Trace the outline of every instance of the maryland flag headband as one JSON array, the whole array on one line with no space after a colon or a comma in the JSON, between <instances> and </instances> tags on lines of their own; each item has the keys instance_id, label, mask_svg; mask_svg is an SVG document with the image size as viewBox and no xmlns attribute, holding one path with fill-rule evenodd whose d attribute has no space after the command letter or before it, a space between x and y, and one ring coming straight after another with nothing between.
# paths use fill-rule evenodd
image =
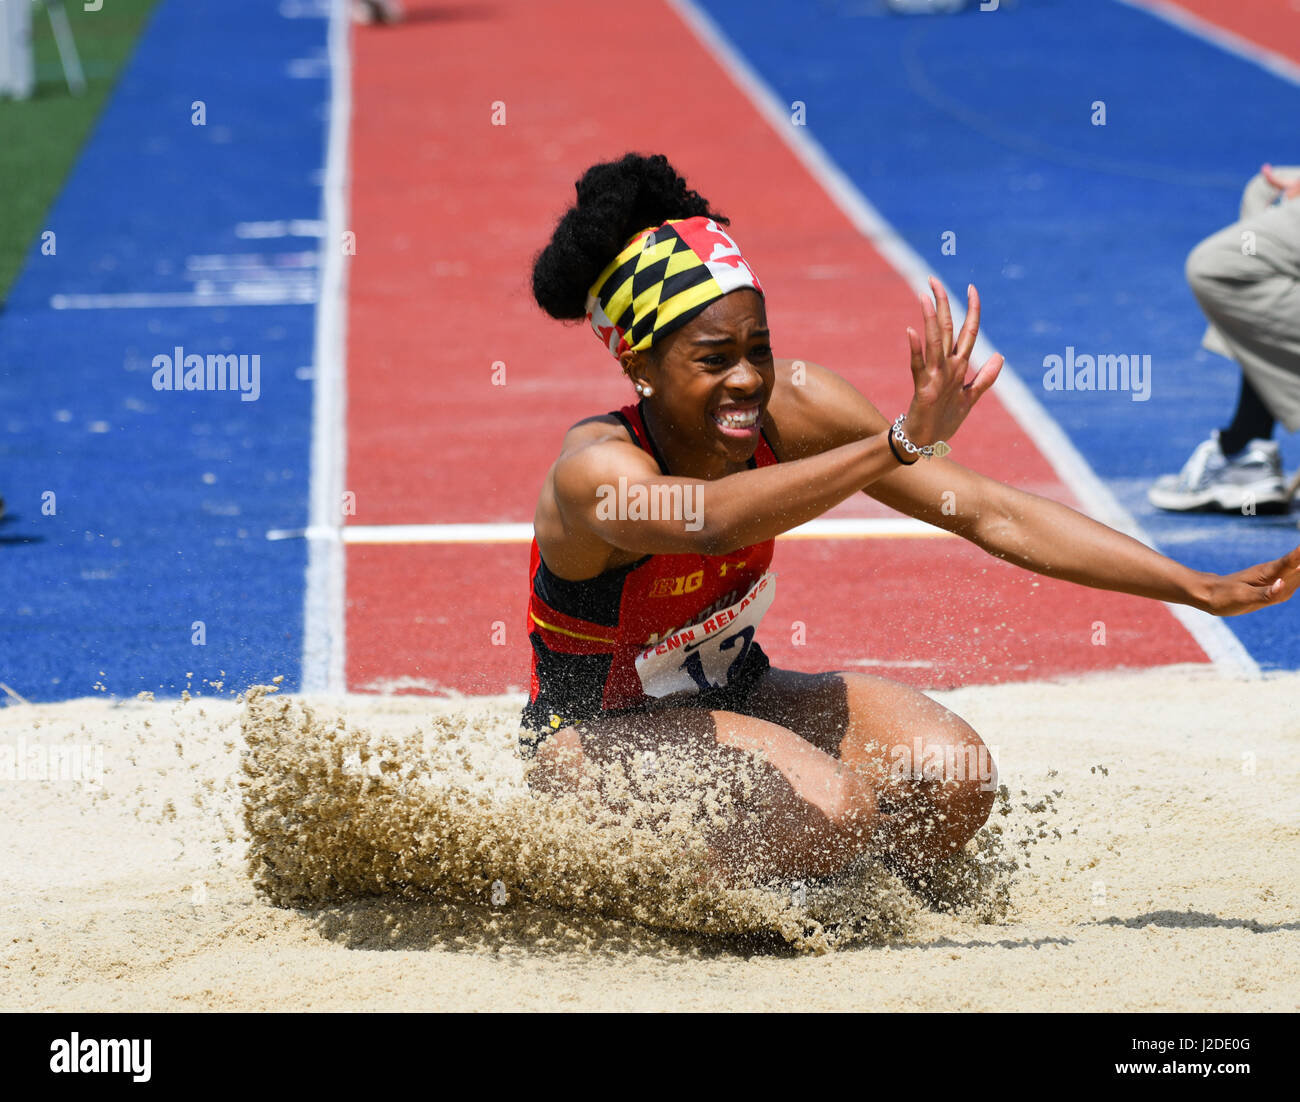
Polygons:
<instances>
[{"instance_id":1,"label":"maryland flag headband","mask_svg":"<svg viewBox=\"0 0 1300 1102\"><path fill-rule=\"evenodd\" d=\"M734 242L712 219L698 216L686 219L673 219L638 232L594 282L587 299L587 316L594 330L616 359L626 350L641 351L688 322L725 294L746 287L763 294L762 286Z\"/></svg>"}]
</instances>

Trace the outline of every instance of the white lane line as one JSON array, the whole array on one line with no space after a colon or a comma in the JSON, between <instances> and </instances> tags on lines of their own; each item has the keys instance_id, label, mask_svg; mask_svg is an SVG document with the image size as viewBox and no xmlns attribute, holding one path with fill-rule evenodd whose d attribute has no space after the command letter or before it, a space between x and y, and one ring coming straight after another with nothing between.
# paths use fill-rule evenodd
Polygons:
<instances>
[{"instance_id":1,"label":"white lane line","mask_svg":"<svg viewBox=\"0 0 1300 1102\"><path fill-rule=\"evenodd\" d=\"M324 525L311 525L305 529L271 529L266 535L267 540L306 539L314 541L354 544L530 543L535 529L531 523L488 523L484 524L423 524L378 526L350 525L341 528ZM911 518L847 518L817 519L799 526L777 537L783 539L884 538L956 538L951 533Z\"/></svg>"},{"instance_id":2,"label":"white lane line","mask_svg":"<svg viewBox=\"0 0 1300 1102\"><path fill-rule=\"evenodd\" d=\"M958 538L952 533L910 517L892 517L888 518L819 518L799 526L777 537L781 539L870 538Z\"/></svg>"},{"instance_id":3,"label":"white lane line","mask_svg":"<svg viewBox=\"0 0 1300 1102\"><path fill-rule=\"evenodd\" d=\"M332 526L342 512L346 446L346 410L345 341L347 271L341 243L347 215L348 153L351 100L349 40L350 0L332 0L327 44L332 75L327 153L322 197L324 233L321 239L321 290L317 309L314 348L314 385L308 534L321 538L309 538L305 591L302 685L304 691L342 692L345 688L345 555Z\"/></svg>"},{"instance_id":4,"label":"white lane line","mask_svg":"<svg viewBox=\"0 0 1300 1102\"><path fill-rule=\"evenodd\" d=\"M279 14L285 18L318 18L325 19L330 18L332 7L331 0L282 0L279 7Z\"/></svg>"},{"instance_id":5,"label":"white lane line","mask_svg":"<svg viewBox=\"0 0 1300 1102\"><path fill-rule=\"evenodd\" d=\"M292 79L319 79L329 76L329 60L324 57L309 57L307 58L291 59L286 66L286 73Z\"/></svg>"},{"instance_id":6,"label":"white lane line","mask_svg":"<svg viewBox=\"0 0 1300 1102\"><path fill-rule=\"evenodd\" d=\"M195 282L194 290L177 292L137 292L56 294L50 297L50 308L57 310L196 308L314 304L317 300L317 280L318 254L313 252L277 254L198 255L187 257L184 278Z\"/></svg>"},{"instance_id":7,"label":"white lane line","mask_svg":"<svg viewBox=\"0 0 1300 1102\"><path fill-rule=\"evenodd\" d=\"M265 239L282 238L288 236L311 237L319 238L325 236L325 223L319 220L292 219L288 220L254 221L237 223L235 227L235 236L242 239Z\"/></svg>"},{"instance_id":8,"label":"white lane line","mask_svg":"<svg viewBox=\"0 0 1300 1102\"><path fill-rule=\"evenodd\" d=\"M303 275L318 268L319 256L315 251L299 251L274 254L257 253L239 254L203 254L186 257L186 272L218 273L223 272L273 274L289 280L302 279Z\"/></svg>"},{"instance_id":9,"label":"white lane line","mask_svg":"<svg viewBox=\"0 0 1300 1102\"><path fill-rule=\"evenodd\" d=\"M931 270L838 167L805 127L792 125L786 108L707 15L690 0L665 0L718 61L786 145L864 237L898 271L918 295L926 291ZM1001 373L994 392L1089 514L1104 523L1153 547L1152 541L1095 473L1033 394L1010 369ZM1234 634L1218 619L1184 605L1166 604L1223 674L1260 678L1260 668ZM980 363L997 351L982 331L973 356ZM959 305L966 300L949 292L954 312L954 325L961 326Z\"/></svg>"},{"instance_id":10,"label":"white lane line","mask_svg":"<svg viewBox=\"0 0 1300 1102\"><path fill-rule=\"evenodd\" d=\"M1116 0L1116 2L1145 12L1168 23L1189 34L1199 37L1221 49L1258 65L1283 80L1300 86L1300 66L1295 61L1221 27L1167 0ZM1300 28L1300 11L1292 15ZM1277 153L1278 160L1282 160L1282 153Z\"/></svg>"},{"instance_id":11,"label":"white lane line","mask_svg":"<svg viewBox=\"0 0 1300 1102\"><path fill-rule=\"evenodd\" d=\"M50 297L51 309L64 310L212 307L293 305L315 303L317 295L315 280L308 282L289 281L237 283L221 291L172 292L154 293L57 294Z\"/></svg>"}]
</instances>

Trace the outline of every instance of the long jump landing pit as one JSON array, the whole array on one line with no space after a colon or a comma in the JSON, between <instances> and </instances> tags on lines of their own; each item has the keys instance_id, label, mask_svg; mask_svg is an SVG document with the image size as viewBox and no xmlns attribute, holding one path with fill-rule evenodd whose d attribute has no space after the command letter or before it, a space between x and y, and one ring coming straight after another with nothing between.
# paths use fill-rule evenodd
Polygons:
<instances>
[{"instance_id":1,"label":"long jump landing pit","mask_svg":"<svg viewBox=\"0 0 1300 1102\"><path fill-rule=\"evenodd\" d=\"M520 765L512 750L520 698L262 697L257 719L241 728L242 707L227 696L170 703L95 699L0 709L0 786L9 827L1 843L4 1010L480 1009L1295 1010L1300 1004L1296 840L1300 809L1300 673L1240 682L1192 666L1053 682L974 687L932 694L971 723L995 751L1008 814L993 814L1016 870L1005 914L994 877L955 914L927 908L879 869L861 871L836 904L858 922L858 937L829 948L791 906L765 906L750 896L702 900L671 884L645 885L655 857L622 834L530 835L545 814L519 811ZM263 889L280 845L279 890L297 905L276 907ZM727 924L752 926L749 936L719 933ZM310 728L303 704L321 718Z\"/></svg>"}]
</instances>

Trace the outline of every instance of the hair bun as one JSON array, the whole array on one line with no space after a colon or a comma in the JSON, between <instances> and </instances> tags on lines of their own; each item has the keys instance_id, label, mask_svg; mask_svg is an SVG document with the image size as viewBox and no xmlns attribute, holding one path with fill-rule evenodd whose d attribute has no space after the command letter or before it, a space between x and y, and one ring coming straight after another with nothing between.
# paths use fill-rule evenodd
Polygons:
<instances>
[{"instance_id":1,"label":"hair bun","mask_svg":"<svg viewBox=\"0 0 1300 1102\"><path fill-rule=\"evenodd\" d=\"M729 220L709 208L708 202L691 189L662 154L646 156L629 152L617 161L592 165L576 183L577 203L562 215L550 242L536 258L533 269L533 294L540 307L557 320L585 318L587 294L591 285L633 234L642 229L672 219L705 216L727 226Z\"/></svg>"}]
</instances>

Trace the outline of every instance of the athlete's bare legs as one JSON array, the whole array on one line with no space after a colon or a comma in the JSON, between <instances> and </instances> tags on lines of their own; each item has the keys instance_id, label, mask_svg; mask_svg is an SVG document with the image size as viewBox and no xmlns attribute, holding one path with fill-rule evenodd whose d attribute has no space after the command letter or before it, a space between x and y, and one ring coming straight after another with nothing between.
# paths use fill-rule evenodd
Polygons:
<instances>
[{"instance_id":1,"label":"athlete's bare legs","mask_svg":"<svg viewBox=\"0 0 1300 1102\"><path fill-rule=\"evenodd\" d=\"M584 776L599 783L603 767L619 762L633 768L642 754L676 748L691 753L721 776L747 751L760 751L766 760L756 765L757 787L740 799L741 817L710 838L715 867L727 880L830 875L867 850L887 855L897 864L919 872L956 852L985 823L992 806L995 775L983 741L963 720L916 690L883 679L849 673L806 674L773 669L765 673L747 699L747 715L682 706L632 715L600 717L577 727L565 727L543 741L529 779L534 790L553 793L576 791Z\"/></svg>"}]
</instances>

